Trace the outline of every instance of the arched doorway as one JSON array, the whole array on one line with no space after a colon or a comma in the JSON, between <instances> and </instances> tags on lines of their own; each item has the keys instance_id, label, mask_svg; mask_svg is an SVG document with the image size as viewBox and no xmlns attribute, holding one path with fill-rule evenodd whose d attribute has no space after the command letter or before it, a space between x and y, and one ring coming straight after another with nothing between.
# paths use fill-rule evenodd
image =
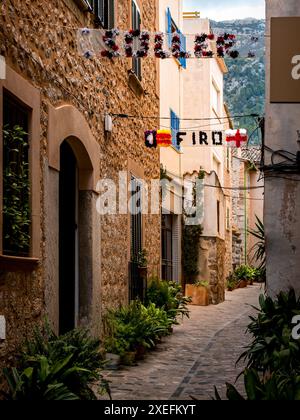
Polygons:
<instances>
[{"instance_id":1,"label":"arched doorway","mask_svg":"<svg viewBox=\"0 0 300 420\"><path fill-rule=\"evenodd\" d=\"M45 215L46 219L45 230L45 279L45 295L47 314L55 332L62 333L70 330L75 327L88 327L96 334L100 334L101 324L101 239L100 216L97 212L97 183L100 178L100 161L101 157L100 148L82 114L74 107L70 105L63 105L56 108L49 105L48 144L48 154L49 168L45 181Z\"/></svg>"},{"instance_id":2,"label":"arched doorway","mask_svg":"<svg viewBox=\"0 0 300 420\"><path fill-rule=\"evenodd\" d=\"M60 147L60 163L59 186L59 333L63 334L73 329L77 326L79 307L79 272L78 249L78 168L76 158L71 147L65 140Z\"/></svg>"}]
</instances>

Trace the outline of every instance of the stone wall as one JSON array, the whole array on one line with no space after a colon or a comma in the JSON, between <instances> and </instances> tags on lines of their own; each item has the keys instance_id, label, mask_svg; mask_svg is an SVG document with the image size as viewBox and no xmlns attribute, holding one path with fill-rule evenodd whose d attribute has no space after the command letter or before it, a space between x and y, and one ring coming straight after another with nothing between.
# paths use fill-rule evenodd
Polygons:
<instances>
[{"instance_id":1,"label":"stone wall","mask_svg":"<svg viewBox=\"0 0 300 420\"><path fill-rule=\"evenodd\" d=\"M208 281L210 285L210 303L215 304L219 304L225 300L225 253L225 241L219 238L201 237L200 248L200 259L199 264L200 266L199 281Z\"/></svg>"},{"instance_id":2,"label":"stone wall","mask_svg":"<svg viewBox=\"0 0 300 420\"><path fill-rule=\"evenodd\" d=\"M159 151L144 148L144 130L158 127L158 119L114 119L113 134L107 136L104 131L104 113L122 113L159 116L159 99L157 95L157 67L153 57L143 61L143 76L141 84L130 72L132 60L123 58L112 62L107 59L97 59L87 60L79 56L76 45L76 28L93 26L92 15L81 10L73 0L56 0L35 2L26 0L8 0L1 6L0 21L0 54L6 57L6 64L41 91L41 123L40 137L41 153L39 157L42 176L40 182L41 230L40 261L38 270L29 274L0 271L0 313L7 317L7 340L4 354L12 353L32 330L33 325L40 321L44 313L49 313L46 303L45 293L57 279L50 265L45 264L49 242L50 226L46 227L51 217L45 209L45 200L52 186L53 177L49 177L47 135L49 127L48 104L56 108L67 103L77 108L84 117L101 150L98 162L101 178L109 178L118 181L119 171L127 171L130 159L143 169L145 180L160 178ZM97 263L101 269L101 276L94 281L101 283L101 295L95 298L103 313L110 307L126 303L128 298L128 250L130 246L129 223L128 215L102 216L100 222L101 250L94 250L94 256L101 254ZM144 242L149 254L149 273L158 272L160 264L160 215L144 215ZM152 31L156 31L156 1L144 0L142 6L142 26ZM116 14L116 27L125 30L130 27L130 9L128 0L118 0ZM93 323L100 322L100 308L94 315ZM48 299L58 299L52 293Z\"/></svg>"},{"instance_id":3,"label":"stone wall","mask_svg":"<svg viewBox=\"0 0 300 420\"><path fill-rule=\"evenodd\" d=\"M233 269L242 265L243 251L243 243L240 232L236 230L233 230L232 235L232 261Z\"/></svg>"},{"instance_id":4,"label":"stone wall","mask_svg":"<svg viewBox=\"0 0 300 420\"><path fill-rule=\"evenodd\" d=\"M265 201L264 216L266 240L267 268L267 291L273 297L283 290L288 290L292 286L300 297L300 284L299 280L300 264L300 191L299 174L287 174L278 172L269 177L265 176ZM297 142L300 117L300 108L298 103L270 103L270 68L271 40L269 36L266 40L266 108L265 143L269 148L277 150L281 149L295 154L300 150ZM296 0L266 0L267 17L266 24L266 33L271 33L271 18L280 17L291 17L300 16L300 2ZM265 153L266 165L271 164L271 153Z\"/></svg>"}]
</instances>

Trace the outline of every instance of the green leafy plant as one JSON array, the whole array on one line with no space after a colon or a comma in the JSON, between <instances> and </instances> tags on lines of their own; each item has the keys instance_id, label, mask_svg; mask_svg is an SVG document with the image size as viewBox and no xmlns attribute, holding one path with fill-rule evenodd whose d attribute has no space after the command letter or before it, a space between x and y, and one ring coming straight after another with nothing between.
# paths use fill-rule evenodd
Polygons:
<instances>
[{"instance_id":1,"label":"green leafy plant","mask_svg":"<svg viewBox=\"0 0 300 420\"><path fill-rule=\"evenodd\" d=\"M247 265L243 265L235 269L234 274L234 275L237 280L241 280L252 281L255 279L255 269Z\"/></svg>"},{"instance_id":2,"label":"green leafy plant","mask_svg":"<svg viewBox=\"0 0 300 420\"><path fill-rule=\"evenodd\" d=\"M199 252L201 235L203 230L201 226L198 225L194 226L185 225L183 235L183 264L184 278L189 280L192 284L196 282L196 278L199 273Z\"/></svg>"},{"instance_id":3,"label":"green leafy plant","mask_svg":"<svg viewBox=\"0 0 300 420\"><path fill-rule=\"evenodd\" d=\"M65 359L54 364L50 364L49 360L44 356L39 356L28 360L28 367L20 372L15 368L10 369L4 369L4 374L10 389L10 393L6 395L6 399L11 400L77 400L80 398L73 393L72 393L68 387L63 383L69 376L73 376L75 372L80 372L79 368L74 367L71 361L71 356L69 356Z\"/></svg>"},{"instance_id":4,"label":"green leafy plant","mask_svg":"<svg viewBox=\"0 0 300 420\"><path fill-rule=\"evenodd\" d=\"M247 400L252 401L258 401L267 400L275 401L300 400L300 375L294 372L288 375L280 372L274 372L266 378L262 378L255 369L246 369L243 373L244 377L245 393L246 395L241 394L234 386L228 383L226 384L227 390L227 399L233 401L243 401ZM215 400L222 400L216 388L215 387Z\"/></svg>"},{"instance_id":5,"label":"green leafy plant","mask_svg":"<svg viewBox=\"0 0 300 420\"><path fill-rule=\"evenodd\" d=\"M261 303L257 317L251 317L251 322L248 328L249 333L253 335L253 340L251 344L242 355L240 359L244 359L248 361L248 368L254 368L263 374L279 370L289 372L296 370L300 372L300 341L292 339L292 318L296 315L300 315L300 299L296 296L295 292L292 288L288 293L282 292L274 300L261 294L259 301Z\"/></svg>"},{"instance_id":6,"label":"green leafy plant","mask_svg":"<svg viewBox=\"0 0 300 420\"><path fill-rule=\"evenodd\" d=\"M30 179L29 174L28 145L28 136L21 126L16 126L12 129L5 125L3 132L3 144L4 148L3 165L4 169L3 178L3 213L4 249L5 253L16 255L28 255L30 247L30 227L31 223L30 206Z\"/></svg>"},{"instance_id":7,"label":"green leafy plant","mask_svg":"<svg viewBox=\"0 0 300 420\"><path fill-rule=\"evenodd\" d=\"M162 164L160 167L160 180L164 180L165 179L170 182L172 181L172 178L167 174L167 170Z\"/></svg>"},{"instance_id":8,"label":"green leafy plant","mask_svg":"<svg viewBox=\"0 0 300 420\"><path fill-rule=\"evenodd\" d=\"M152 302L146 307L139 301L132 301L129 306L109 311L106 317L105 324L105 328L107 337L105 341L105 347L107 351L124 356L125 353L135 351L141 346L147 349L154 348L157 340L170 333L170 329L173 323L173 319L168 315L166 311L155 306Z\"/></svg>"},{"instance_id":9,"label":"green leafy plant","mask_svg":"<svg viewBox=\"0 0 300 420\"><path fill-rule=\"evenodd\" d=\"M189 317L190 312L188 308L188 303L190 303L191 299L183 295L181 286L175 282L162 281L157 278L152 278L148 287L146 295L146 304L154 303L157 307L163 309L167 312L168 316L172 318L175 322L177 317L180 316L185 317L183 316Z\"/></svg>"},{"instance_id":10,"label":"green leafy plant","mask_svg":"<svg viewBox=\"0 0 300 420\"><path fill-rule=\"evenodd\" d=\"M228 290L232 291L236 288L238 288L241 283L241 282L246 281L252 283L256 280L257 273L257 269L247 265L243 265L236 268L233 273L229 274L231 275L227 278L227 286Z\"/></svg>"},{"instance_id":11,"label":"green leafy plant","mask_svg":"<svg viewBox=\"0 0 300 420\"><path fill-rule=\"evenodd\" d=\"M227 282L227 288L230 292L231 291L237 288L238 284L238 280L232 275L228 277Z\"/></svg>"},{"instance_id":12,"label":"green leafy plant","mask_svg":"<svg viewBox=\"0 0 300 420\"><path fill-rule=\"evenodd\" d=\"M258 283L265 283L266 281L266 272L265 268L261 269L262 268L254 268L254 281Z\"/></svg>"},{"instance_id":13,"label":"green leafy plant","mask_svg":"<svg viewBox=\"0 0 300 420\"><path fill-rule=\"evenodd\" d=\"M282 292L274 299L261 295L259 300L260 308L255 308L258 312L257 317L250 317L252 321L247 329L253 335L253 341L246 349L237 362L242 360L247 361L247 368L241 373L244 377L245 391L246 397L240 394L233 385L227 383L227 399L232 400L300 400L300 341L292 338L292 320L295 315L300 315L300 298L297 297L295 292L292 288L289 292ZM215 395L216 399L220 399L218 392L215 388Z\"/></svg>"},{"instance_id":14,"label":"green leafy plant","mask_svg":"<svg viewBox=\"0 0 300 420\"><path fill-rule=\"evenodd\" d=\"M144 249L141 251L136 255L132 258L132 262L137 264L139 268L144 268L148 266L148 254L147 250Z\"/></svg>"},{"instance_id":15,"label":"green leafy plant","mask_svg":"<svg viewBox=\"0 0 300 420\"><path fill-rule=\"evenodd\" d=\"M42 329L38 328L35 329L32 340L28 341L20 355L18 366L10 371L6 370L5 375L10 386L11 393L7 397L14 399L18 398L27 399L31 399L33 395L38 395L42 399L45 397L53 396L57 397L53 390L64 393L68 392L70 398L74 399L91 400L98 399L91 387L92 384L99 383L99 393L107 393L110 395L108 383L103 378L100 372L104 364L102 356L100 352L100 341L91 337L88 331L83 329L77 329L59 337L54 334L47 323ZM47 394L50 389L53 393Z\"/></svg>"},{"instance_id":16,"label":"green leafy plant","mask_svg":"<svg viewBox=\"0 0 300 420\"><path fill-rule=\"evenodd\" d=\"M254 252L254 258L259 265L259 267L264 273L266 270L266 256L265 235L265 230L263 222L256 216L256 228L254 229L250 229L248 232L258 240L257 242L252 249Z\"/></svg>"},{"instance_id":17,"label":"green leafy plant","mask_svg":"<svg viewBox=\"0 0 300 420\"><path fill-rule=\"evenodd\" d=\"M208 288L210 285L208 281L199 281L195 283L195 286L199 287L203 287Z\"/></svg>"}]
</instances>

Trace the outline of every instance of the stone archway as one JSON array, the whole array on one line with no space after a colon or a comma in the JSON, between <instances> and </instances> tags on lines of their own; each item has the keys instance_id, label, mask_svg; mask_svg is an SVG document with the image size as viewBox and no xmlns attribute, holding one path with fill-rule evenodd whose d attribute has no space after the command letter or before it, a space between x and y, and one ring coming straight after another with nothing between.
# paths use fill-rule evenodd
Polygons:
<instances>
[{"instance_id":1,"label":"stone archway","mask_svg":"<svg viewBox=\"0 0 300 420\"><path fill-rule=\"evenodd\" d=\"M61 244L62 214L60 209L62 180L61 175L66 170L60 166L66 161L61 160L62 147L66 144L75 158L78 176L76 187L76 217L76 234L70 241L70 245L76 252L74 259L77 268L70 267L71 279L68 279L70 290L73 294L72 282L76 283L76 297L78 304L74 314L74 326L93 326L95 333L100 327L100 300L101 296L100 279L100 251L101 247L100 238L100 217L96 211L96 201L98 197L95 189L100 176L100 147L94 138L86 121L80 112L72 106L66 105L57 108L49 107L48 144L48 174L46 178L45 194L46 236L46 303L47 311L56 331L59 332L62 318L62 311L67 310L62 303L61 295L62 285L65 280L65 276L68 271L65 266L63 270L60 261L64 257L59 246ZM71 244L76 235L76 244ZM70 313L65 317L70 319Z\"/></svg>"}]
</instances>

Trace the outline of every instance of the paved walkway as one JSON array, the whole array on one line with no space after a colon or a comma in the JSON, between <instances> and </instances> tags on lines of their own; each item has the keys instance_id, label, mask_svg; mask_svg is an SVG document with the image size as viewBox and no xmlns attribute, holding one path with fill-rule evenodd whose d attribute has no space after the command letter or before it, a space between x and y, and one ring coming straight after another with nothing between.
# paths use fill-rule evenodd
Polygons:
<instances>
[{"instance_id":1,"label":"paved walkway","mask_svg":"<svg viewBox=\"0 0 300 420\"><path fill-rule=\"evenodd\" d=\"M245 335L246 328L249 323L249 315L255 313L250 305L258 306L258 298L262 290L260 286L253 286L226 294L226 301L222 304L216 306L202 307L191 307L191 317L176 328L173 335L165 339L158 347L156 351L150 353L138 366L127 368L114 372L106 372L105 375L111 383L112 396L114 400L179 400L188 399L192 396L201 400L211 399L214 393L214 385L216 385L222 396L225 397L225 382L234 383L237 376L242 370L242 366L235 368L235 363L242 351L244 346L249 342L249 336ZM244 389L239 382L238 388Z\"/></svg>"}]
</instances>

